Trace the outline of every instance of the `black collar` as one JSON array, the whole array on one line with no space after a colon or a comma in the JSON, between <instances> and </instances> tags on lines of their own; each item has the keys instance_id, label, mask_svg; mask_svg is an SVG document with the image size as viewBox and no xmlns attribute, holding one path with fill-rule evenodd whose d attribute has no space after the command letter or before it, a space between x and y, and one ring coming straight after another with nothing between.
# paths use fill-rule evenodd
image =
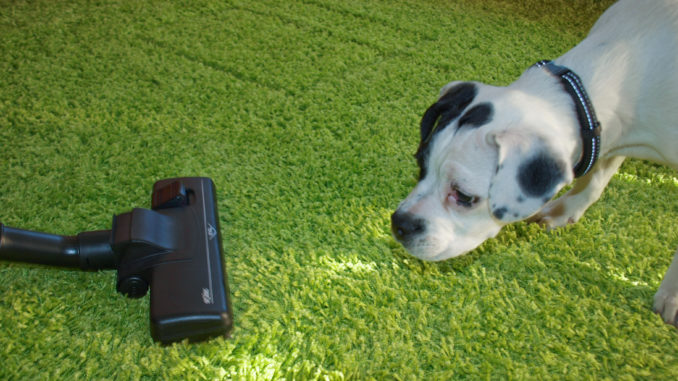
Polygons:
<instances>
[{"instance_id":1,"label":"black collar","mask_svg":"<svg viewBox=\"0 0 678 381\"><path fill-rule=\"evenodd\" d=\"M582 142L582 157L575 167L574 172L575 177L580 177L589 172L594 165L599 155L600 147L600 136L601 128L590 100L579 77L569 69L565 67L556 65L551 60L541 60L534 65L544 69L554 76L559 77L563 86L566 91L573 99L580 126Z\"/></svg>"}]
</instances>

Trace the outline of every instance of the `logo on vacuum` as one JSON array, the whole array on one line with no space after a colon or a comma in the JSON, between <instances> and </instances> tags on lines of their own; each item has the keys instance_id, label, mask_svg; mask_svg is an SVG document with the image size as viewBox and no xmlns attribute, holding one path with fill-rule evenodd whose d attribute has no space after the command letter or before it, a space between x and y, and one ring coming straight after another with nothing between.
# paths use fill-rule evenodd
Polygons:
<instances>
[{"instance_id":1,"label":"logo on vacuum","mask_svg":"<svg viewBox=\"0 0 678 381\"><path fill-rule=\"evenodd\" d=\"M208 224L208 229L207 231L209 239L212 240L217 234L217 230L210 224Z\"/></svg>"},{"instance_id":2,"label":"logo on vacuum","mask_svg":"<svg viewBox=\"0 0 678 381\"><path fill-rule=\"evenodd\" d=\"M214 303L211 291L207 288L203 288L202 291L202 295L201 293L202 299L204 304L212 304Z\"/></svg>"}]
</instances>

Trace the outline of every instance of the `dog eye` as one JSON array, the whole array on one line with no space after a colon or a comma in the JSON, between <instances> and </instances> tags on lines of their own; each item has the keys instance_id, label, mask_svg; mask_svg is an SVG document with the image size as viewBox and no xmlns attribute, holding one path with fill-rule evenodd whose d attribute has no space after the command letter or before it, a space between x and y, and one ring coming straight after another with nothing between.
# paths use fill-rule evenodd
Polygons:
<instances>
[{"instance_id":1,"label":"dog eye","mask_svg":"<svg viewBox=\"0 0 678 381\"><path fill-rule=\"evenodd\" d=\"M452 185L450 194L448 196L448 200L457 204L458 205L469 208L478 201L478 197L476 196L469 195L459 190L457 186Z\"/></svg>"}]
</instances>

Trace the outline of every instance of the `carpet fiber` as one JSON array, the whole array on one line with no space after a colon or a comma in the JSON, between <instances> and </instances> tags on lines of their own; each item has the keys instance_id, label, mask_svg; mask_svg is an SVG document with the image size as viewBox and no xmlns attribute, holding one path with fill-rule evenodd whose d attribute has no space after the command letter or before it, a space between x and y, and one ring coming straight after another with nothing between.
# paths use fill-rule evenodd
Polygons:
<instances>
[{"instance_id":1,"label":"carpet fiber","mask_svg":"<svg viewBox=\"0 0 678 381\"><path fill-rule=\"evenodd\" d=\"M196 344L155 345L149 335L148 297L132 301L115 293L115 272L84 272L5 262L0 263L0 379L441 379L675 379L678 375L678 332L651 312L652 298L678 244L678 175L667 168L639 161L627 161L600 199L578 224L551 233L524 223L514 224L467 256L439 263L424 263L409 256L390 236L389 215L415 184L419 118L444 84L455 78L507 85L536 60L559 56L580 41L610 1L409 0L169 1L0 0L0 221L10 226L62 234L110 228L112 214L150 205L150 187L158 178L205 175L215 180L235 319L232 337Z\"/></svg>"}]
</instances>

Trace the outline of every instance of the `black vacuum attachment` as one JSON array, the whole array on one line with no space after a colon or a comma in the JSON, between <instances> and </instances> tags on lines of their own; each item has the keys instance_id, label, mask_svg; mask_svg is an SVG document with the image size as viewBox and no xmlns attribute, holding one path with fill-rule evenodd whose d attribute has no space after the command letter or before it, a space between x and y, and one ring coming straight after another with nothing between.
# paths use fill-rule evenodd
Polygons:
<instances>
[{"instance_id":1,"label":"black vacuum attachment","mask_svg":"<svg viewBox=\"0 0 678 381\"><path fill-rule=\"evenodd\" d=\"M214 183L208 178L172 178L158 181L153 185L152 210L136 208L129 212L114 216L112 230L84 232L74 236L62 236L22 230L0 225L0 260L6 260L79 268L85 270L117 269L117 290L128 297L137 298L144 296L150 287L150 318L151 334L154 340L166 344L185 339L199 341L218 336L228 336L233 324L226 272L222 259L222 247Z\"/></svg>"}]
</instances>

